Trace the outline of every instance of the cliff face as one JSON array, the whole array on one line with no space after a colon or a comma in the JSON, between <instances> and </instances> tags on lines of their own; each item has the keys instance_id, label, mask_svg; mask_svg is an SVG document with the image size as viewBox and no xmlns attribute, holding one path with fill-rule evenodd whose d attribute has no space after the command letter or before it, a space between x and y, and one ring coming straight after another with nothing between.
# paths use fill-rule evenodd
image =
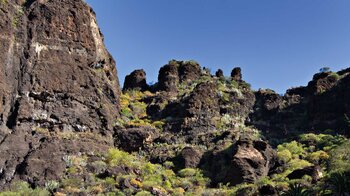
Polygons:
<instances>
[{"instance_id":1,"label":"cliff face","mask_svg":"<svg viewBox=\"0 0 350 196\"><path fill-rule=\"evenodd\" d=\"M100 150L104 150L113 144L112 133L114 123L118 115L120 90L114 61L104 46L103 39L96 22L95 14L86 3L81 0L5 0L0 2L0 101L0 184L6 184L15 179L22 179L35 184L42 184L44 180L59 178L65 167L63 157L78 153L88 153L92 154Z\"/></svg>"},{"instance_id":2,"label":"cliff face","mask_svg":"<svg viewBox=\"0 0 350 196\"><path fill-rule=\"evenodd\" d=\"M266 136L270 138L272 137L283 138L289 136L307 132L313 132L320 133L331 130L335 133L349 135L350 115L349 111L350 101L349 87L350 81L349 69L336 72L327 72L315 74L312 80L304 87L293 88L288 90L285 95L281 96L271 90L260 90L255 93L257 100L254 107L254 111L250 116L250 123L259 129L263 131Z\"/></svg>"}]
</instances>

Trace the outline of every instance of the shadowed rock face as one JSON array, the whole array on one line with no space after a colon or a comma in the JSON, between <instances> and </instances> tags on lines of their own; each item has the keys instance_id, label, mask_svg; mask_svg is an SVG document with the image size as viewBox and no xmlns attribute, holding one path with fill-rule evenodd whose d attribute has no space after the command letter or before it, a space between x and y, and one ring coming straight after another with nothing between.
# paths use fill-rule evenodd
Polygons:
<instances>
[{"instance_id":1,"label":"shadowed rock face","mask_svg":"<svg viewBox=\"0 0 350 196\"><path fill-rule=\"evenodd\" d=\"M239 67L237 67L233 69L231 73L231 78L232 76L233 80L240 81L242 80L241 68Z\"/></svg>"},{"instance_id":2,"label":"shadowed rock face","mask_svg":"<svg viewBox=\"0 0 350 196\"><path fill-rule=\"evenodd\" d=\"M212 182L215 186L218 182L219 183L234 185L239 184L244 182L251 183L256 181L262 177L267 176L271 168L274 166L276 158L276 153L268 143L261 141L256 141L240 140L230 147L226 149L222 149L214 150L206 159L206 167L205 167L208 171L212 180Z\"/></svg>"},{"instance_id":3,"label":"shadowed rock face","mask_svg":"<svg viewBox=\"0 0 350 196\"><path fill-rule=\"evenodd\" d=\"M136 70L131 73L131 74L126 76L125 79L124 83L123 90L124 91L132 89L138 89L142 91L144 91L148 89L148 86L146 80L146 74L144 70L142 69L140 70Z\"/></svg>"},{"instance_id":4,"label":"shadowed rock face","mask_svg":"<svg viewBox=\"0 0 350 196\"><path fill-rule=\"evenodd\" d=\"M260 90L255 93L256 99L254 111L250 116L252 124L264 132L268 136L280 138L293 134L309 131L316 132L322 132L328 129L332 129L337 133L346 134L349 127L349 114L350 99L349 88L350 80L349 69L336 73L328 72L315 74L312 81L310 81L306 87L300 87L287 90L287 92L283 97L271 90Z\"/></svg>"},{"instance_id":5,"label":"shadowed rock face","mask_svg":"<svg viewBox=\"0 0 350 196\"><path fill-rule=\"evenodd\" d=\"M197 79L201 76L201 68L199 64L193 61L177 61L173 60L168 63L170 64L165 65L160 69L158 77L158 89L156 90L171 92L177 92L177 87L179 83L188 82L190 82Z\"/></svg>"},{"instance_id":6,"label":"shadowed rock face","mask_svg":"<svg viewBox=\"0 0 350 196\"><path fill-rule=\"evenodd\" d=\"M65 166L62 157L68 154L81 153L92 153L96 151L104 150L113 144L112 135L114 121L119 115L119 85L114 61L104 46L103 37L97 25L94 12L82 0L33 0L29 1L19 0L0 2L0 53L0 184L6 184L15 179L21 179L26 180L33 184L42 184L45 179L56 179L63 173ZM72 134L68 140L61 136Z\"/></svg>"}]
</instances>

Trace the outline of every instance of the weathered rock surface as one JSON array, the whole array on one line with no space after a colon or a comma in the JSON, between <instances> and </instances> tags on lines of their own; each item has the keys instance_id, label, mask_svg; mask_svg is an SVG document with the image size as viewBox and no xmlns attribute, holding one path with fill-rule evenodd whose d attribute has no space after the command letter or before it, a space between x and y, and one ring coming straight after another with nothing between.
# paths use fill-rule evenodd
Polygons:
<instances>
[{"instance_id":1,"label":"weathered rock surface","mask_svg":"<svg viewBox=\"0 0 350 196\"><path fill-rule=\"evenodd\" d=\"M350 78L348 70L344 70L337 73L329 72L315 74L312 81L305 87L300 87L287 90L286 94L282 96L270 90L261 90L256 93L256 102L254 107L254 111L250 116L251 123L258 128L262 130L266 134L273 137L283 137L289 134L296 134L307 131L318 132L322 132L328 129L332 129L337 133L346 134L349 124L349 119L350 97L349 90Z\"/></svg>"},{"instance_id":2,"label":"weathered rock surface","mask_svg":"<svg viewBox=\"0 0 350 196\"><path fill-rule=\"evenodd\" d=\"M147 90L149 88L146 81L146 74L144 70L142 69L140 70L136 70L134 71L130 74L125 77L124 85L123 87L123 91L129 90L132 89L137 89L143 91Z\"/></svg>"},{"instance_id":3,"label":"weathered rock surface","mask_svg":"<svg viewBox=\"0 0 350 196\"><path fill-rule=\"evenodd\" d=\"M145 127L132 128L124 129L117 129L115 132L116 143L115 141L116 146L125 151L129 152L138 151L138 150L143 148L146 144L148 144L152 143L155 139L159 137L159 134L157 130L151 127Z\"/></svg>"},{"instance_id":4,"label":"weathered rock surface","mask_svg":"<svg viewBox=\"0 0 350 196\"><path fill-rule=\"evenodd\" d=\"M323 177L322 172L322 168L319 166L309 166L307 167L295 170L287 176L287 178L292 179L300 179L304 177L306 175L310 176L314 182L318 181L319 179Z\"/></svg>"},{"instance_id":5,"label":"weathered rock surface","mask_svg":"<svg viewBox=\"0 0 350 196\"><path fill-rule=\"evenodd\" d=\"M179 156L175 162L178 163L178 168L197 168L199 165L203 155L203 152L202 152L194 147L185 147L181 152Z\"/></svg>"},{"instance_id":6,"label":"weathered rock surface","mask_svg":"<svg viewBox=\"0 0 350 196\"><path fill-rule=\"evenodd\" d=\"M156 90L171 92L177 92L177 88L179 83L186 82L190 82L199 78L201 74L201 69L199 64L195 62L191 61L178 61L172 60L166 65L161 68L159 72L158 79L158 89Z\"/></svg>"},{"instance_id":7,"label":"weathered rock surface","mask_svg":"<svg viewBox=\"0 0 350 196\"><path fill-rule=\"evenodd\" d=\"M217 78L218 77L224 77L224 74L222 70L220 69L218 69L215 74Z\"/></svg>"},{"instance_id":8,"label":"weathered rock surface","mask_svg":"<svg viewBox=\"0 0 350 196\"><path fill-rule=\"evenodd\" d=\"M239 67L237 67L233 69L231 73L231 76L233 80L237 81L241 81L242 79L241 68Z\"/></svg>"},{"instance_id":9,"label":"weathered rock surface","mask_svg":"<svg viewBox=\"0 0 350 196\"><path fill-rule=\"evenodd\" d=\"M212 154L207 157L207 165L203 168L207 168L210 176L212 180L213 184L223 183L224 184L230 183L230 185L234 185L239 184L244 182L251 183L255 182L259 179L269 174L270 169L274 166L276 158L276 153L268 143L261 141L240 140L230 147L226 149L215 150Z\"/></svg>"},{"instance_id":10,"label":"weathered rock surface","mask_svg":"<svg viewBox=\"0 0 350 196\"><path fill-rule=\"evenodd\" d=\"M119 87L114 60L106 50L103 43L103 37L98 28L94 12L83 1L77 0L44 1L40 0L25 1L21 0L0 2L0 53L0 117L0 187L16 179L22 179L30 182L34 185L43 184L45 180L58 179L64 170L63 155L79 153L92 153L99 150L104 150L113 143L113 125L119 114ZM79 140L73 137L80 133ZM88 138L89 133L95 136ZM68 139L64 139L66 135Z\"/></svg>"}]
</instances>

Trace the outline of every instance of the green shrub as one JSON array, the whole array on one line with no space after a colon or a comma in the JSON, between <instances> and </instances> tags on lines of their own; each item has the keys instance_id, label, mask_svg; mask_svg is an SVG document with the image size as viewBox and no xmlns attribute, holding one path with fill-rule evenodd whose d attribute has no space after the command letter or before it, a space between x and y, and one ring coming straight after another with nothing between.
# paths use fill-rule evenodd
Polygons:
<instances>
[{"instance_id":1,"label":"green shrub","mask_svg":"<svg viewBox=\"0 0 350 196\"><path fill-rule=\"evenodd\" d=\"M309 196L310 194L310 192L300 184L291 184L288 191L283 192L282 195L283 196Z\"/></svg>"},{"instance_id":2,"label":"green shrub","mask_svg":"<svg viewBox=\"0 0 350 196\"><path fill-rule=\"evenodd\" d=\"M291 153L294 158L296 158L300 156L305 156L306 153L301 144L295 141L293 141L291 142L280 145L279 144L277 148L279 152L280 152L286 149Z\"/></svg>"},{"instance_id":3,"label":"green shrub","mask_svg":"<svg viewBox=\"0 0 350 196\"><path fill-rule=\"evenodd\" d=\"M13 183L12 184L9 189L5 190L5 191L0 193L0 196L49 196L50 194L50 192L44 189L38 188L34 189L30 188L29 184L25 182L21 181L17 181Z\"/></svg>"},{"instance_id":4,"label":"green shrub","mask_svg":"<svg viewBox=\"0 0 350 196\"><path fill-rule=\"evenodd\" d=\"M107 163L112 166L126 165L130 166L133 165L133 157L126 152L118 150L119 149L109 149L107 155L106 160L107 158Z\"/></svg>"},{"instance_id":5,"label":"green shrub","mask_svg":"<svg viewBox=\"0 0 350 196\"><path fill-rule=\"evenodd\" d=\"M313 152L309 154L308 153L307 160L308 160L313 163L315 164L319 164L320 162L325 161L329 159L329 155L324 151L320 150L320 151Z\"/></svg>"},{"instance_id":6,"label":"green shrub","mask_svg":"<svg viewBox=\"0 0 350 196\"><path fill-rule=\"evenodd\" d=\"M350 193L350 171L346 172L336 172L332 173L327 181L327 182L330 186L331 192L332 190L333 195L349 195Z\"/></svg>"},{"instance_id":7,"label":"green shrub","mask_svg":"<svg viewBox=\"0 0 350 196\"><path fill-rule=\"evenodd\" d=\"M330 152L330 171L350 171L350 141L347 141Z\"/></svg>"},{"instance_id":8,"label":"green shrub","mask_svg":"<svg viewBox=\"0 0 350 196\"><path fill-rule=\"evenodd\" d=\"M278 150L277 155L278 159L284 162L284 163L288 163L292 158L292 156L291 152L287 149L284 149L279 151Z\"/></svg>"},{"instance_id":9,"label":"green shrub","mask_svg":"<svg viewBox=\"0 0 350 196\"><path fill-rule=\"evenodd\" d=\"M134 196L151 196L154 194L149 193L151 192L145 191L141 191L139 192Z\"/></svg>"},{"instance_id":10,"label":"green shrub","mask_svg":"<svg viewBox=\"0 0 350 196\"><path fill-rule=\"evenodd\" d=\"M196 175L197 171L196 169L190 168L187 168L183 169L178 172L179 176L184 177L191 177Z\"/></svg>"}]
</instances>

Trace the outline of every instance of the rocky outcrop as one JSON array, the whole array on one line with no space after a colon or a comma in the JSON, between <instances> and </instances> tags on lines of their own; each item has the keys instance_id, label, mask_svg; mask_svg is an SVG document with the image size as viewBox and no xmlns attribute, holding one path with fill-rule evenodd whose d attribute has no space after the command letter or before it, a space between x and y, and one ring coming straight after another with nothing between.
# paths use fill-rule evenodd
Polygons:
<instances>
[{"instance_id":1,"label":"rocky outcrop","mask_svg":"<svg viewBox=\"0 0 350 196\"><path fill-rule=\"evenodd\" d=\"M131 89L135 89L143 91L147 90L149 88L147 83L146 80L146 74L144 70L142 69L140 70L136 70L134 71L130 74L125 77L124 85L123 87L123 91L129 90Z\"/></svg>"},{"instance_id":2,"label":"rocky outcrop","mask_svg":"<svg viewBox=\"0 0 350 196\"><path fill-rule=\"evenodd\" d=\"M43 185L44 181L57 179L64 170L64 163L63 156L78 153L91 153L95 151L104 150L113 144L112 134L115 120L119 115L119 87L115 63L103 44L103 37L98 28L94 12L82 1L63 0L59 1L49 1L35 0L31 1L16 0L12 1L0 1L0 35L1 45L0 50L2 54L0 58L0 156L0 187L16 179L26 180L34 185L39 184Z\"/></svg>"},{"instance_id":3,"label":"rocky outcrop","mask_svg":"<svg viewBox=\"0 0 350 196\"><path fill-rule=\"evenodd\" d=\"M197 168L199 165L202 158L203 154L200 150L195 148L196 147L185 147L181 152L179 156L175 160L175 162L178 168Z\"/></svg>"},{"instance_id":4,"label":"rocky outcrop","mask_svg":"<svg viewBox=\"0 0 350 196\"><path fill-rule=\"evenodd\" d=\"M178 84L184 82L190 82L195 80L199 78L201 74L201 69L199 64L193 61L178 61L172 60L166 65L161 68L159 72L158 79L158 86L157 90L171 92L177 92Z\"/></svg>"},{"instance_id":5,"label":"rocky outcrop","mask_svg":"<svg viewBox=\"0 0 350 196\"><path fill-rule=\"evenodd\" d=\"M224 74L222 70L220 69L218 69L215 74L216 77L221 78L219 77L224 77Z\"/></svg>"},{"instance_id":6,"label":"rocky outcrop","mask_svg":"<svg viewBox=\"0 0 350 196\"><path fill-rule=\"evenodd\" d=\"M118 129L115 130L115 136L116 142L115 140L115 145L121 149L127 152L132 152L137 151L145 147L145 145L150 144L157 138L159 137L159 131L151 127L137 127L139 128Z\"/></svg>"},{"instance_id":7,"label":"rocky outcrop","mask_svg":"<svg viewBox=\"0 0 350 196\"><path fill-rule=\"evenodd\" d=\"M237 67L233 69L231 73L231 76L233 80L237 81L241 81L242 79L241 68L239 67Z\"/></svg>"},{"instance_id":8,"label":"rocky outcrop","mask_svg":"<svg viewBox=\"0 0 350 196\"><path fill-rule=\"evenodd\" d=\"M230 183L230 185L236 185L245 182L249 183L253 183L269 174L270 169L274 166L276 158L276 153L268 143L261 141L240 140L230 147L226 149L214 150L212 154L207 157L207 165L204 166L204 168L209 168L209 173L212 180L214 184L222 183L225 184Z\"/></svg>"},{"instance_id":9,"label":"rocky outcrop","mask_svg":"<svg viewBox=\"0 0 350 196\"><path fill-rule=\"evenodd\" d=\"M349 90L350 78L349 73L345 70L338 73L330 72L323 72L314 75L313 80L309 82L308 86L289 89L286 94L282 96L270 90L260 90L256 93L256 100L253 113L251 113L250 118L252 124L263 131L269 137L283 137L292 133L296 134L307 131L318 132L322 132L328 129L332 129L337 133L346 134L349 124L349 112L350 98Z\"/></svg>"}]
</instances>

